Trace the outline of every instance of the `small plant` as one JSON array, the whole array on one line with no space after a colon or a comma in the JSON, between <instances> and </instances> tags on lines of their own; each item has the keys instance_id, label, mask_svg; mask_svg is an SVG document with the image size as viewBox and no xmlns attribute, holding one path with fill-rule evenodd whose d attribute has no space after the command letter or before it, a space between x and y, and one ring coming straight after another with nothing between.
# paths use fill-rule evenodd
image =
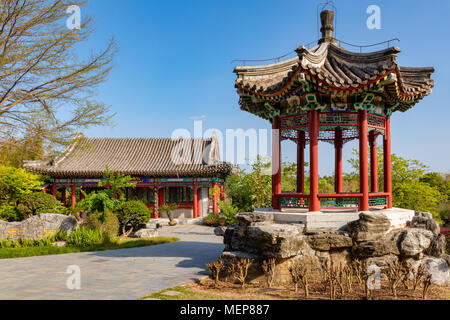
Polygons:
<instances>
[{"instance_id":1,"label":"small plant","mask_svg":"<svg viewBox=\"0 0 450 320\"><path fill-rule=\"evenodd\" d=\"M169 225L174 226L176 225L176 223L173 218L172 211L173 211L179 208L178 207L176 204L169 204L159 207L160 212L166 214L169 220Z\"/></svg>"},{"instance_id":2,"label":"small plant","mask_svg":"<svg viewBox=\"0 0 450 320\"><path fill-rule=\"evenodd\" d=\"M413 273L413 290L415 291L422 280L425 274L425 266L422 264L421 263Z\"/></svg>"},{"instance_id":3,"label":"small plant","mask_svg":"<svg viewBox=\"0 0 450 320\"><path fill-rule=\"evenodd\" d=\"M211 262L206 265L212 276L215 282L215 286L217 287L219 282L220 274L221 271L223 267L223 261L219 259L215 261L213 261Z\"/></svg>"},{"instance_id":4,"label":"small plant","mask_svg":"<svg viewBox=\"0 0 450 320\"><path fill-rule=\"evenodd\" d=\"M423 299L426 300L428 295L429 288L431 287L432 283L432 276L431 274L427 274L423 277L422 281L423 285Z\"/></svg>"},{"instance_id":5,"label":"small plant","mask_svg":"<svg viewBox=\"0 0 450 320\"><path fill-rule=\"evenodd\" d=\"M369 279L374 275L376 271L374 270L373 270L370 272L369 272L367 264L363 264L362 271L362 280L364 281L365 299L367 300L371 300L373 296L373 286L370 285Z\"/></svg>"},{"instance_id":6,"label":"small plant","mask_svg":"<svg viewBox=\"0 0 450 320\"><path fill-rule=\"evenodd\" d=\"M263 261L261 267L263 272L264 272L266 278L267 288L271 288L275 276L275 272L277 259L273 257L269 257Z\"/></svg>"},{"instance_id":7,"label":"small plant","mask_svg":"<svg viewBox=\"0 0 450 320\"><path fill-rule=\"evenodd\" d=\"M359 259L355 259L353 262L352 267L353 273L357 280L359 286L361 287L363 283L362 275L363 271L363 268L362 263Z\"/></svg>"},{"instance_id":8,"label":"small plant","mask_svg":"<svg viewBox=\"0 0 450 320\"><path fill-rule=\"evenodd\" d=\"M335 300L336 298L336 290L337 278L338 278L337 274L337 270L334 266L334 265L333 261L327 260L324 262L322 262L322 270L325 282L328 287L330 300Z\"/></svg>"},{"instance_id":9,"label":"small plant","mask_svg":"<svg viewBox=\"0 0 450 320\"><path fill-rule=\"evenodd\" d=\"M246 280L248 272L249 267L251 263L251 259L240 259L237 263L233 263L228 269L229 273L240 283L241 287L241 289L244 289L246 284Z\"/></svg>"},{"instance_id":10,"label":"small plant","mask_svg":"<svg viewBox=\"0 0 450 320\"><path fill-rule=\"evenodd\" d=\"M96 245L111 244L115 242L115 240L110 238L107 233L103 233L97 229L85 228L81 228L74 231L70 235L67 240L67 244L75 247L84 248Z\"/></svg>"},{"instance_id":11,"label":"small plant","mask_svg":"<svg viewBox=\"0 0 450 320\"><path fill-rule=\"evenodd\" d=\"M304 291L305 299L309 299L309 282L310 270L307 263L303 263L295 262L289 267L289 271L291 276L291 278L294 284L294 289L297 294L298 290L298 283L301 282L303 286Z\"/></svg>"},{"instance_id":12,"label":"small plant","mask_svg":"<svg viewBox=\"0 0 450 320\"><path fill-rule=\"evenodd\" d=\"M402 265L398 262L394 262L388 262L387 275L387 276L389 283L390 288L395 298L396 296L397 298L397 289L398 285L402 282L403 277L403 269Z\"/></svg>"},{"instance_id":13,"label":"small plant","mask_svg":"<svg viewBox=\"0 0 450 320\"><path fill-rule=\"evenodd\" d=\"M220 214L224 219L226 223L226 225L231 225L237 222L237 220L233 217L239 213L239 209L238 208L233 206L231 202L222 201L218 201L218 203L220 210Z\"/></svg>"}]
</instances>

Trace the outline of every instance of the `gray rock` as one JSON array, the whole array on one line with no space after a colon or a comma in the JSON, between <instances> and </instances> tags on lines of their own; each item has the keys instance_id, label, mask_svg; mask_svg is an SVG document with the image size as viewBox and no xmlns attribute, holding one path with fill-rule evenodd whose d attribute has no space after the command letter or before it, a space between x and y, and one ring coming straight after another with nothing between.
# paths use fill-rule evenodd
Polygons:
<instances>
[{"instance_id":1,"label":"gray rock","mask_svg":"<svg viewBox=\"0 0 450 320\"><path fill-rule=\"evenodd\" d=\"M268 224L273 222L273 214L270 212L252 212L248 213L241 213L237 214L234 218L238 221L240 225L247 226L251 225L251 226L264 224Z\"/></svg>"},{"instance_id":2,"label":"gray rock","mask_svg":"<svg viewBox=\"0 0 450 320\"><path fill-rule=\"evenodd\" d=\"M41 214L19 222L12 222L0 221L0 239L5 239L10 238L16 240L21 238L26 239L41 239L52 235L59 231L65 231L69 234L77 227L77 221L73 218L66 215L56 214Z\"/></svg>"},{"instance_id":3,"label":"gray rock","mask_svg":"<svg viewBox=\"0 0 450 320\"><path fill-rule=\"evenodd\" d=\"M393 231L374 241L355 242L352 251L354 256L362 258L375 257L381 257L387 255L400 255L399 247L399 240L401 235L401 231Z\"/></svg>"},{"instance_id":4,"label":"gray rock","mask_svg":"<svg viewBox=\"0 0 450 320\"><path fill-rule=\"evenodd\" d=\"M444 254L441 258L445 260L447 263L450 268L450 255L446 254Z\"/></svg>"},{"instance_id":5,"label":"gray rock","mask_svg":"<svg viewBox=\"0 0 450 320\"><path fill-rule=\"evenodd\" d=\"M446 239L445 235L441 234L435 236L432 241L429 248L425 250L424 254L431 256L439 258L443 255L445 254L446 248Z\"/></svg>"},{"instance_id":6,"label":"gray rock","mask_svg":"<svg viewBox=\"0 0 450 320\"><path fill-rule=\"evenodd\" d=\"M219 226L214 229L214 234L217 236L224 236L225 234L225 230L226 232L227 227L221 226Z\"/></svg>"},{"instance_id":7,"label":"gray rock","mask_svg":"<svg viewBox=\"0 0 450 320\"><path fill-rule=\"evenodd\" d=\"M362 212L359 217L361 218L357 221L352 222L347 225L347 229L350 233L353 240L358 242L363 241L372 241L377 240L385 235L389 231L391 224L389 220L385 214L378 212Z\"/></svg>"},{"instance_id":8,"label":"gray rock","mask_svg":"<svg viewBox=\"0 0 450 320\"><path fill-rule=\"evenodd\" d=\"M228 228L225 233L224 240L227 250L240 251L258 254L262 256L268 256L280 258L288 258L299 254L300 251L305 244L304 237L300 235L297 227L292 225L270 224L272 225L253 226L233 228Z\"/></svg>"},{"instance_id":9,"label":"gray rock","mask_svg":"<svg viewBox=\"0 0 450 320\"><path fill-rule=\"evenodd\" d=\"M434 237L432 232L424 229L420 229L410 228L402 231L400 236L399 243L400 255L407 257L414 257L422 254L425 250L429 248Z\"/></svg>"},{"instance_id":10,"label":"gray rock","mask_svg":"<svg viewBox=\"0 0 450 320\"><path fill-rule=\"evenodd\" d=\"M434 220L431 213L423 212L416 212L415 215L409 225L412 228L419 228L431 231L437 237L440 233L440 227L438 223Z\"/></svg>"},{"instance_id":11,"label":"gray rock","mask_svg":"<svg viewBox=\"0 0 450 320\"><path fill-rule=\"evenodd\" d=\"M352 238L344 235L329 233L325 233L323 234L319 234L307 236L305 239L306 241L312 249L322 251L328 251L332 249L350 248L353 244Z\"/></svg>"},{"instance_id":12,"label":"gray rock","mask_svg":"<svg viewBox=\"0 0 450 320\"><path fill-rule=\"evenodd\" d=\"M415 271L419 265L424 265L427 273L432 275L432 282L437 285L442 286L446 286L450 285L450 268L446 260L447 259L432 257L427 257L421 260L413 262L412 267Z\"/></svg>"},{"instance_id":13,"label":"gray rock","mask_svg":"<svg viewBox=\"0 0 450 320\"><path fill-rule=\"evenodd\" d=\"M60 241L52 243L53 246L60 247L66 247L67 245L66 241Z\"/></svg>"},{"instance_id":14,"label":"gray rock","mask_svg":"<svg viewBox=\"0 0 450 320\"><path fill-rule=\"evenodd\" d=\"M156 237L160 234L159 233L158 229L154 228L152 229L141 229L135 232L134 231L133 237L138 238L151 238Z\"/></svg>"}]
</instances>

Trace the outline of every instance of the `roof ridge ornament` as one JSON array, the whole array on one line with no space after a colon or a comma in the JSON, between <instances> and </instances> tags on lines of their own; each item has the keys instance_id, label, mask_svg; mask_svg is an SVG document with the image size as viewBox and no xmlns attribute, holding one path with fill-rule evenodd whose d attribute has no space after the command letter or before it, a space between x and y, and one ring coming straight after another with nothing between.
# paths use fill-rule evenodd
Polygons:
<instances>
[{"instance_id":1,"label":"roof ridge ornament","mask_svg":"<svg viewBox=\"0 0 450 320\"><path fill-rule=\"evenodd\" d=\"M320 44L326 42L337 44L337 40L333 37L334 25L334 11L330 10L323 10L320 14L320 18L322 27L321 27L320 31L322 34L322 36L318 43Z\"/></svg>"}]
</instances>

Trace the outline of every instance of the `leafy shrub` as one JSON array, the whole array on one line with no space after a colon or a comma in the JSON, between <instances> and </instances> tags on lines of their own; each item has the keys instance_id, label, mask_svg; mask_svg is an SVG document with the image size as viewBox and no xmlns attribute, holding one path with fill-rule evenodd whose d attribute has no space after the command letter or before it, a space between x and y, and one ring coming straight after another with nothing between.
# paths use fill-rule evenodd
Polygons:
<instances>
[{"instance_id":1,"label":"leafy shrub","mask_svg":"<svg viewBox=\"0 0 450 320\"><path fill-rule=\"evenodd\" d=\"M65 213L65 207L59 201L55 199L52 195L41 192L35 192L30 194L24 195L19 198L17 205L17 210L23 217L25 219L35 215L38 215L42 213Z\"/></svg>"},{"instance_id":2,"label":"leafy shrub","mask_svg":"<svg viewBox=\"0 0 450 320\"><path fill-rule=\"evenodd\" d=\"M38 189L42 186L43 182L42 177L38 175L27 172L25 170L17 168L5 166L0 166L0 201L7 204L14 205L14 201L19 197L29 194Z\"/></svg>"},{"instance_id":3,"label":"leafy shrub","mask_svg":"<svg viewBox=\"0 0 450 320\"><path fill-rule=\"evenodd\" d=\"M128 236L134 230L138 229L140 225L145 223L149 221L151 217L151 213L145 204L139 201L129 201L123 203L116 212L123 235Z\"/></svg>"},{"instance_id":4,"label":"leafy shrub","mask_svg":"<svg viewBox=\"0 0 450 320\"><path fill-rule=\"evenodd\" d=\"M97 229L83 227L76 230L71 233L67 240L67 245L83 248L98 245L110 244L116 241L110 237L107 233L104 233Z\"/></svg>"},{"instance_id":5,"label":"leafy shrub","mask_svg":"<svg viewBox=\"0 0 450 320\"><path fill-rule=\"evenodd\" d=\"M100 191L98 192L93 192L87 195L86 198L77 204L77 209L82 211L97 212L104 212L108 210L114 210L119 207L121 202L118 200L110 198L109 194L105 191Z\"/></svg>"},{"instance_id":6,"label":"leafy shrub","mask_svg":"<svg viewBox=\"0 0 450 320\"><path fill-rule=\"evenodd\" d=\"M120 227L118 218L115 214L108 210L103 213L90 213L87 217L83 219L82 226L83 227L100 230L101 232L106 233L112 238L118 236Z\"/></svg>"},{"instance_id":7,"label":"leafy shrub","mask_svg":"<svg viewBox=\"0 0 450 320\"><path fill-rule=\"evenodd\" d=\"M212 226L216 227L219 226L223 226L227 225L226 219L222 216L218 216L218 215L214 213L210 213L205 217L203 219L203 224L207 225L208 226Z\"/></svg>"},{"instance_id":8,"label":"leafy shrub","mask_svg":"<svg viewBox=\"0 0 450 320\"><path fill-rule=\"evenodd\" d=\"M2 220L10 222L22 221L24 218L22 214L13 206L4 205L0 207L0 220Z\"/></svg>"},{"instance_id":9,"label":"leafy shrub","mask_svg":"<svg viewBox=\"0 0 450 320\"><path fill-rule=\"evenodd\" d=\"M231 202L219 201L218 202L221 213L220 212L221 216L225 219L227 225L231 225L237 222L234 218L235 215L239 213L239 209L238 208L233 206Z\"/></svg>"}]
</instances>

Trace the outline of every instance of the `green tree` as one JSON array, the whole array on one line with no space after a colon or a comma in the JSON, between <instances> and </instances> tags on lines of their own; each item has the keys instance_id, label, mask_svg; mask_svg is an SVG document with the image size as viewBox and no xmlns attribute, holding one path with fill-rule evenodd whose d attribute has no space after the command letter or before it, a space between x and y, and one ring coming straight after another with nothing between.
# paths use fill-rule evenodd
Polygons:
<instances>
[{"instance_id":1,"label":"green tree","mask_svg":"<svg viewBox=\"0 0 450 320\"><path fill-rule=\"evenodd\" d=\"M18 199L24 195L28 195L41 188L44 182L43 177L38 175L27 172L23 169L5 166L0 166L0 203L8 205L8 204L15 205Z\"/></svg>"},{"instance_id":2,"label":"green tree","mask_svg":"<svg viewBox=\"0 0 450 320\"><path fill-rule=\"evenodd\" d=\"M134 188L136 185L136 183L132 182L132 177L127 175L123 175L109 169L109 166L106 166L106 171L103 178L104 181L99 181L99 187L104 187L107 194L111 199L119 198L121 201L124 197L124 190L129 187Z\"/></svg>"}]
</instances>

